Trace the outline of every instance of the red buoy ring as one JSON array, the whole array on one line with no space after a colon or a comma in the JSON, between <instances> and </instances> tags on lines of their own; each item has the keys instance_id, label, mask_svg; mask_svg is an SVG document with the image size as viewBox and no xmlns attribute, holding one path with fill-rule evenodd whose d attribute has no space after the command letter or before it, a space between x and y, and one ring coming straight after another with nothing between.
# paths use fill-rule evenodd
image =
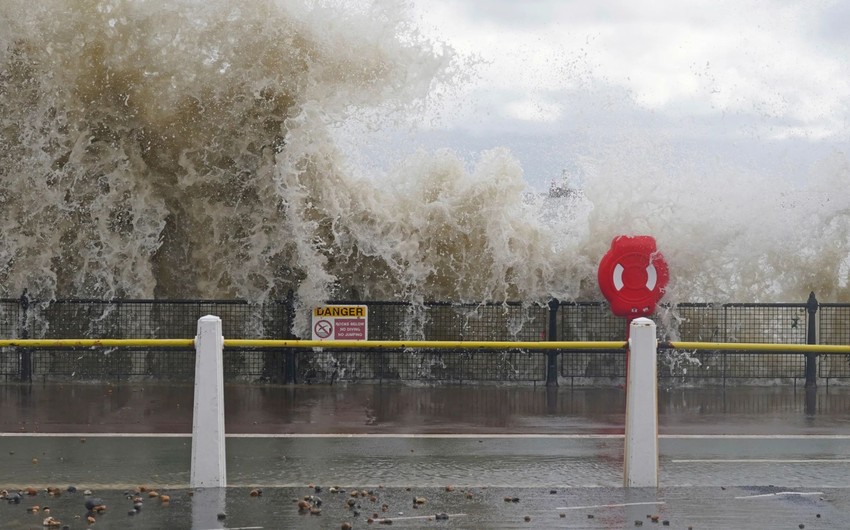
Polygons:
<instances>
[{"instance_id":1,"label":"red buoy ring","mask_svg":"<svg viewBox=\"0 0 850 530\"><path fill-rule=\"evenodd\" d=\"M661 253L657 251L655 239L650 236L616 236L612 242L611 247L601 260L598 269L598 281L601 291L610 304L612 312L617 316L633 318L647 316L653 313L658 302L664 294L669 278L668 266Z\"/></svg>"}]
</instances>

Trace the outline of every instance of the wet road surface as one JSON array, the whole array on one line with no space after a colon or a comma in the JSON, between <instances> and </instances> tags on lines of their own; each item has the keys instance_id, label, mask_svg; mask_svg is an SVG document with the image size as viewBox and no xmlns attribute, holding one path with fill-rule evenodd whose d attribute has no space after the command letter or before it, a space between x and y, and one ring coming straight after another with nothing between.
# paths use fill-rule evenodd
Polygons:
<instances>
[{"instance_id":1,"label":"wet road surface","mask_svg":"<svg viewBox=\"0 0 850 530\"><path fill-rule=\"evenodd\" d=\"M228 433L378 433L623 434L626 392L619 388L550 389L526 386L433 386L423 387L361 384L328 386L277 386L229 385L225 387L225 420ZM0 384L0 432L110 432L133 433L191 433L193 387L189 385L123 384L118 385L46 384L24 385ZM786 387L673 389L659 391L659 430L664 434L850 434L850 387L833 387L808 393L801 388Z\"/></svg>"},{"instance_id":2,"label":"wet road surface","mask_svg":"<svg viewBox=\"0 0 850 530\"><path fill-rule=\"evenodd\" d=\"M622 482L624 391L616 388L560 389L497 386L399 387L385 385L270 387L235 385L225 388L228 488L189 492L193 387L182 385L0 385L0 488L40 490L17 505L0 500L0 528L39 528L46 515L27 512L26 507L49 505L53 516L74 528L86 528L83 489L91 489L110 506L93 528L341 528L345 521L361 529L391 517L395 528L628 528L668 525L677 528L850 528L850 389L835 387L808 393L788 387L661 390L660 395L660 489L623 489ZM173 500L164 505L156 498L145 498L144 509L129 516L133 503L124 495L142 484L168 493ZM298 510L297 501L311 496L322 498L321 515ZM43 488L76 485L80 491L50 498ZM350 497L354 489L373 492L363 497ZM264 488L262 496L250 497L251 488ZM448 520L433 518L438 512L450 515ZM414 496L426 500L415 508Z\"/></svg>"},{"instance_id":3,"label":"wet road surface","mask_svg":"<svg viewBox=\"0 0 850 530\"><path fill-rule=\"evenodd\" d=\"M235 486L293 487L312 483L401 487L411 486L434 487L447 484L470 487L617 487L623 484L623 437L615 435L485 435L463 436L441 435L264 435L230 435L226 441L228 485ZM6 488L45 487L71 483L85 483L91 487L124 488L143 483L174 488L189 484L191 449L191 437L187 435L41 435L17 434L0 437L0 485ZM774 485L788 487L845 487L850 473L850 436L781 437L699 436L667 435L660 439L660 482L667 486L727 486Z\"/></svg>"},{"instance_id":4,"label":"wet road surface","mask_svg":"<svg viewBox=\"0 0 850 530\"><path fill-rule=\"evenodd\" d=\"M382 521L391 520L393 528L536 528L605 529L636 528L639 521L641 528L712 529L827 529L846 528L850 499L846 489L826 489L816 492L792 492L779 488L674 488L644 489L602 488L561 490L545 488L428 488L351 487L331 493L328 485L319 485L321 492L306 485L298 488L265 488L260 496L252 497L249 488L198 491L189 496L188 490L158 490L157 494L168 494L172 500L166 504L144 492L139 495L143 500L140 511L134 509L133 490L93 491L89 498L80 493L63 493L60 497L28 497L20 504L0 503L0 526L8 528L40 528L45 513L30 514L25 508L37 504L50 506L50 515L73 528L172 529L190 528L198 530L219 528L264 529L339 529L346 522L354 528L379 528ZM85 522L85 500L92 497L101 498L107 507L91 526ZM298 510L298 500L316 508L321 511L313 516L308 509ZM414 498L424 502L415 505ZM437 514L449 517L437 519Z\"/></svg>"}]
</instances>

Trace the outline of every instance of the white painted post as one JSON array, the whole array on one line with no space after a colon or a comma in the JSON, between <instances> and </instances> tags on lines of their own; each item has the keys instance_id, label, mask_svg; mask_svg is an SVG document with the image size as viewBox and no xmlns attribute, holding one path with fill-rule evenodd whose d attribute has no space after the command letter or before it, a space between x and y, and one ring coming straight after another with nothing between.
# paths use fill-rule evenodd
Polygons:
<instances>
[{"instance_id":1,"label":"white painted post","mask_svg":"<svg viewBox=\"0 0 850 530\"><path fill-rule=\"evenodd\" d=\"M223 381L223 341L221 320L218 316L207 315L199 319L195 338L196 362L190 488L226 487L225 439Z\"/></svg>"},{"instance_id":2,"label":"white painted post","mask_svg":"<svg viewBox=\"0 0 850 530\"><path fill-rule=\"evenodd\" d=\"M652 320L645 318L638 318L631 321L629 337L629 363L626 382L627 388L624 469L624 487L658 487L658 418L657 395L657 350L656 325Z\"/></svg>"}]
</instances>

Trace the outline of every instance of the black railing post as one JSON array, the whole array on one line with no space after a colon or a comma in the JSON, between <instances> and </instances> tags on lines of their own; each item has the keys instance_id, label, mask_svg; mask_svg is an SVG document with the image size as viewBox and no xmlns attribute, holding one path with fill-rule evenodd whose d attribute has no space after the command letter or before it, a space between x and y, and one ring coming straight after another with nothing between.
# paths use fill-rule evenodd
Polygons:
<instances>
[{"instance_id":1,"label":"black railing post","mask_svg":"<svg viewBox=\"0 0 850 530\"><path fill-rule=\"evenodd\" d=\"M28 316L29 298L27 290L25 288L19 300L20 310L20 339L29 339L28 320ZM24 347L20 352L20 380L24 382L32 383L32 351Z\"/></svg>"},{"instance_id":2,"label":"black railing post","mask_svg":"<svg viewBox=\"0 0 850 530\"><path fill-rule=\"evenodd\" d=\"M284 384L292 384L296 383L296 375L297 371L296 366L296 351L292 348L286 348L284 351ZM293 339L295 338L292 332L292 324L294 320L294 294L292 290L288 290L284 305L286 316L286 328L284 332L285 339Z\"/></svg>"},{"instance_id":3,"label":"black railing post","mask_svg":"<svg viewBox=\"0 0 850 530\"><path fill-rule=\"evenodd\" d=\"M807 344L817 344L817 313L819 305L814 292L811 292L807 302L806 309L808 313L806 339ZM817 354L812 352L806 354L805 371L805 388L815 388L817 385Z\"/></svg>"},{"instance_id":4,"label":"black railing post","mask_svg":"<svg viewBox=\"0 0 850 530\"><path fill-rule=\"evenodd\" d=\"M557 341L557 315L560 304L559 300L552 298L548 304L549 312L547 341ZM557 360L558 351L552 350L547 350L547 357L546 382L547 387L558 385Z\"/></svg>"}]
</instances>

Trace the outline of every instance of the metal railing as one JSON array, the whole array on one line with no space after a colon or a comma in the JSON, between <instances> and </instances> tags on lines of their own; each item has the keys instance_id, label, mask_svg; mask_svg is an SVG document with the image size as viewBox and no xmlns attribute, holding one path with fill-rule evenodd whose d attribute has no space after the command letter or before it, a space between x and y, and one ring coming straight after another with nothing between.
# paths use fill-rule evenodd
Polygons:
<instances>
[{"instance_id":1,"label":"metal railing","mask_svg":"<svg viewBox=\"0 0 850 530\"><path fill-rule=\"evenodd\" d=\"M612 316L603 302L553 302L545 305L514 303L456 304L435 302L417 305L403 302L356 301L369 307L369 338L375 340L421 340L458 341L452 349L407 348L369 349L256 348L248 342L225 351L225 377L231 381L290 383L330 383L338 381L393 381L456 382L481 381L584 384L622 381L625 374L625 353L623 348L534 350L522 347L521 342L625 341L626 320ZM813 294L806 303L770 304L682 304L661 307L653 317L658 324L659 341L676 344L696 342L753 343L757 346L735 350L698 350L685 347L663 348L659 355L659 377L687 382L726 384L729 380L776 380L811 385L850 378L850 357L844 353L808 352L794 344L850 344L850 304L819 304ZM198 317L212 313L222 317L225 337L290 340L297 338L291 331L294 314L292 299L256 304L235 300L60 300L42 302L24 297L0 300L0 338L192 338ZM118 348L105 343L98 346L40 349L13 347L0 348L0 377L6 381L63 380L193 380L194 354L190 347L164 350L154 346ZM503 348L471 349L469 343L482 340L510 342ZM790 345L786 351L760 350L758 344L779 343Z\"/></svg>"}]
</instances>

